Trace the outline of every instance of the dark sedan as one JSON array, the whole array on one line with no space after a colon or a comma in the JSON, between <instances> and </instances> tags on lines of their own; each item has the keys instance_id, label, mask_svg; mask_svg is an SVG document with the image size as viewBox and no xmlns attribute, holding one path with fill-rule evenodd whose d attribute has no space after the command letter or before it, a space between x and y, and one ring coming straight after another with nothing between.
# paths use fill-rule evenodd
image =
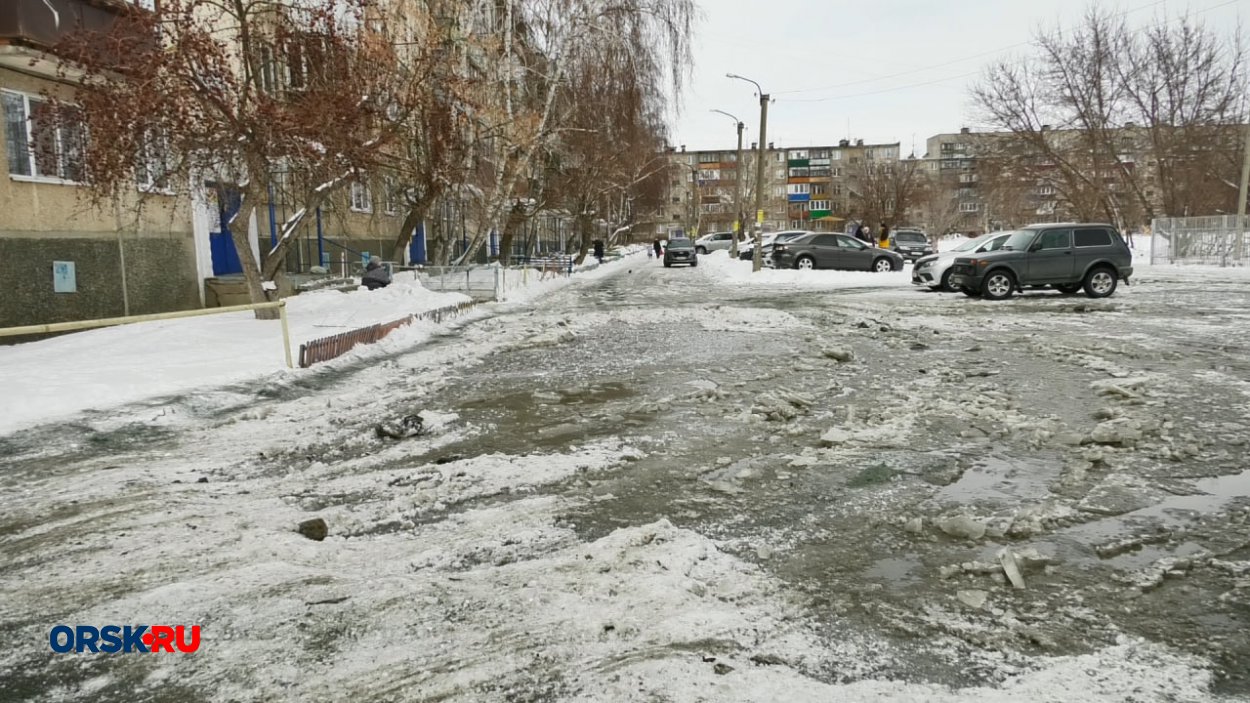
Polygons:
<instances>
[{"instance_id":1,"label":"dark sedan","mask_svg":"<svg viewBox=\"0 0 1250 703\"><path fill-rule=\"evenodd\" d=\"M818 268L887 272L903 269L904 258L895 252L868 245L852 236L844 234L811 234L788 242L775 245L772 254L775 268L813 269Z\"/></svg>"}]
</instances>

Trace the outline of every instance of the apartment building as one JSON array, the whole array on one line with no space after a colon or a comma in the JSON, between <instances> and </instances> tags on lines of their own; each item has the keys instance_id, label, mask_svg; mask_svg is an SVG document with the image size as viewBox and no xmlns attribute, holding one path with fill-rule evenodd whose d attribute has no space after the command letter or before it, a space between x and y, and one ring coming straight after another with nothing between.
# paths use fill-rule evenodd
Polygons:
<instances>
[{"instance_id":1,"label":"apartment building","mask_svg":"<svg viewBox=\"0 0 1250 703\"><path fill-rule=\"evenodd\" d=\"M784 150L784 156L778 153L774 168L777 179L784 178L786 206L786 228L819 231L841 231L847 221L862 215L855 201L862 197L862 180L865 170L877 164L893 164L899 160L899 143L865 145L863 140L841 140L836 145Z\"/></svg>"},{"instance_id":2,"label":"apartment building","mask_svg":"<svg viewBox=\"0 0 1250 703\"><path fill-rule=\"evenodd\" d=\"M82 143L89 135L70 118L52 119L45 95L72 101L72 90L59 79L58 60L49 50L73 27L106 31L127 7L121 0L6 0L0 4L0 108L3 114L4 136L0 154L7 171L0 180L0 327L193 308L202 304L197 280L203 277L206 252L197 248L189 203L153 189L152 171L145 168L132 193L116 206L93 207L80 184L83 177ZM145 207L136 207L142 195Z\"/></svg>"},{"instance_id":3,"label":"apartment building","mask_svg":"<svg viewBox=\"0 0 1250 703\"><path fill-rule=\"evenodd\" d=\"M807 229L818 231L842 231L847 221L858 217L861 178L864 170L873 164L898 162L899 143L864 144L863 140L842 140L835 145L785 149L772 143L764 150L764 230ZM742 164L738 164L736 150L687 151L683 148L670 150L672 177L670 193L670 230L679 228L704 233L731 230L735 217L734 206L735 188L740 177L744 216L749 220L754 209L756 181L756 144L749 149L744 146Z\"/></svg>"}]
</instances>

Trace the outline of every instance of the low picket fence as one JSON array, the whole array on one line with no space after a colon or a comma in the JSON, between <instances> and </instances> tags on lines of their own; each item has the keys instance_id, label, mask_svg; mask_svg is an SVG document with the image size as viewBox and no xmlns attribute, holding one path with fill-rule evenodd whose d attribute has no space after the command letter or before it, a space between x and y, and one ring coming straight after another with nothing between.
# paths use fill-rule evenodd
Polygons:
<instances>
[{"instance_id":1,"label":"low picket fence","mask_svg":"<svg viewBox=\"0 0 1250 703\"><path fill-rule=\"evenodd\" d=\"M304 368L342 356L359 344L370 344L381 340L395 330L418 320L428 320L438 322L457 316L476 305L477 301L466 301L460 303L406 316L397 320L372 325L327 337L317 339L301 344L299 351L299 366Z\"/></svg>"}]
</instances>

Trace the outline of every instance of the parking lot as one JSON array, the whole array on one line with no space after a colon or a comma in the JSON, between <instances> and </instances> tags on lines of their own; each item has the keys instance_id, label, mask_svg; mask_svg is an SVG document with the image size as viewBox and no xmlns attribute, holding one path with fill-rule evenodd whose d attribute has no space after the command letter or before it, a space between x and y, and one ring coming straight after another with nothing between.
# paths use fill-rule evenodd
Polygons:
<instances>
[{"instance_id":1,"label":"parking lot","mask_svg":"<svg viewBox=\"0 0 1250 703\"><path fill-rule=\"evenodd\" d=\"M312 376L177 398L7 437L0 543L12 565L0 579L0 612L11 647L0 658L0 699L50 700L92 692L97 700L119 700L134 689L168 701L164 686L176 676L180 701L260 697L424 697L459 700L757 700L784 689L796 700L1000 700L1004 694L1062 700L1201 700L1250 693L1250 488L1244 428L1250 424L1250 353L1237 331L1250 328L1250 290L1240 272L1143 269L1111 298L1095 301L1038 290L998 303L910 286L910 272L775 271L743 277L725 255L709 255L698 268L671 268L639 256L616 275L564 289L532 305L473 319L429 345ZM48 623L137 616L157 621L204 623L204 650L194 658L57 658L45 649ZM399 442L374 433L377 424L417 411L426 413L430 434ZM330 525L325 542L306 541L293 526L315 515Z\"/></svg>"}]
</instances>

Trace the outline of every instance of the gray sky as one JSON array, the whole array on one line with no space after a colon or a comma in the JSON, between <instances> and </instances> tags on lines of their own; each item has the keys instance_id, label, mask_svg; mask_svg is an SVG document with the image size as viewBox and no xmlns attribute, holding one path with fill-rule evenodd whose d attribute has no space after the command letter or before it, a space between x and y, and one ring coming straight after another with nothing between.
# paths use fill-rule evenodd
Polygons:
<instances>
[{"instance_id":1,"label":"gray sky","mask_svg":"<svg viewBox=\"0 0 1250 703\"><path fill-rule=\"evenodd\" d=\"M672 144L693 149L733 148L736 138L732 119L708 110L726 110L745 121L744 147L757 139L759 106L753 85L724 77L729 71L755 80L777 100L769 106L768 140L786 148L834 143L841 138L862 138L866 142L900 142L902 155L924 153L926 137L978 123L966 90L986 64L998 57L1027 52L1031 36L1039 26L1072 25L1091 4L1085 0L700 0L704 17L696 32L694 72L678 115L670 120ZM1186 10L1230 37L1236 24L1250 19L1250 0L1127 0L1092 3L1124 13L1131 26L1144 26L1175 17Z\"/></svg>"}]
</instances>

